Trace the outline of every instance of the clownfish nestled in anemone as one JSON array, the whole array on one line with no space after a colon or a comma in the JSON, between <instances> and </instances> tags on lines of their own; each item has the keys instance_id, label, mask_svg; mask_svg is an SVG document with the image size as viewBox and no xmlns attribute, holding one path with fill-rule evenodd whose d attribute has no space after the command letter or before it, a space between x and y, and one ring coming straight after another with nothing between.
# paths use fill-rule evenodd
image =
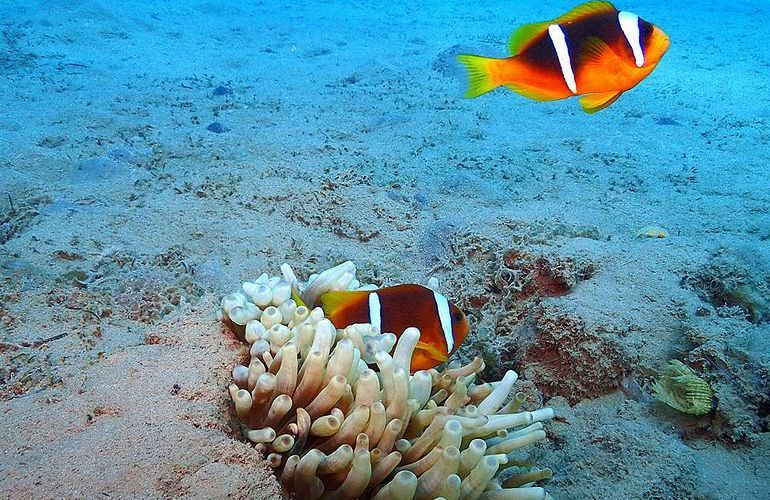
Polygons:
<instances>
[{"instance_id":1,"label":"clownfish nestled in anemone","mask_svg":"<svg viewBox=\"0 0 770 500\"><path fill-rule=\"evenodd\" d=\"M335 291L326 293L321 296L322 308L326 316L339 330L353 324L370 323L382 332L393 332L399 335L411 326L419 329L421 336L413 355L410 368L411 372L432 368L448 360L450 356L465 339L469 330L469 323L464 313L440 293L424 286L413 284L404 284L368 291Z\"/></svg>"},{"instance_id":2,"label":"clownfish nestled in anemone","mask_svg":"<svg viewBox=\"0 0 770 500\"><path fill-rule=\"evenodd\" d=\"M669 38L661 29L629 12L617 10L610 2L592 1L581 5L554 20L522 26L511 35L509 43L510 57L500 59L469 55L459 55L457 59L466 66L469 78L469 86L465 97L474 98L502 86L531 99L542 101L558 100L582 94L580 104L586 113L594 113L609 106L619 98L621 94L637 85L653 71L669 47Z\"/></svg>"}]
</instances>

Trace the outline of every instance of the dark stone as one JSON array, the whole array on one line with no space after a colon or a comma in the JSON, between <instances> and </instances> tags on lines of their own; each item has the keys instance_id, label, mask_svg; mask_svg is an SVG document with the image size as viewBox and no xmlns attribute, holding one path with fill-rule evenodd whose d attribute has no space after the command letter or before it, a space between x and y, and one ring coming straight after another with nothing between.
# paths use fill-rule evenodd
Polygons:
<instances>
[{"instance_id":1,"label":"dark stone","mask_svg":"<svg viewBox=\"0 0 770 500\"><path fill-rule=\"evenodd\" d=\"M210 131L219 134L226 132L230 129L225 126L220 122L216 121L209 124L206 128Z\"/></svg>"},{"instance_id":2,"label":"dark stone","mask_svg":"<svg viewBox=\"0 0 770 500\"><path fill-rule=\"evenodd\" d=\"M216 87L213 91L213 95L216 96L222 96L232 94L232 90L229 87L221 85Z\"/></svg>"}]
</instances>

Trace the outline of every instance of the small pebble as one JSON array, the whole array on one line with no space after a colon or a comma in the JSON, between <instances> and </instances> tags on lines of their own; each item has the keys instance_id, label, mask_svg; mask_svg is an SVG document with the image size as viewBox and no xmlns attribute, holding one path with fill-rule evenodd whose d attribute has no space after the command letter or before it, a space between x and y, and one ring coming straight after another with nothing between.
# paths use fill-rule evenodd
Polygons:
<instances>
[{"instance_id":1,"label":"small pebble","mask_svg":"<svg viewBox=\"0 0 770 500\"><path fill-rule=\"evenodd\" d=\"M228 131L229 129L220 122L216 121L209 124L206 128L210 131L219 134L223 133Z\"/></svg>"},{"instance_id":2,"label":"small pebble","mask_svg":"<svg viewBox=\"0 0 770 500\"><path fill-rule=\"evenodd\" d=\"M213 95L216 96L221 96L225 95L232 94L232 90L228 87L221 85L216 87L213 91Z\"/></svg>"}]
</instances>

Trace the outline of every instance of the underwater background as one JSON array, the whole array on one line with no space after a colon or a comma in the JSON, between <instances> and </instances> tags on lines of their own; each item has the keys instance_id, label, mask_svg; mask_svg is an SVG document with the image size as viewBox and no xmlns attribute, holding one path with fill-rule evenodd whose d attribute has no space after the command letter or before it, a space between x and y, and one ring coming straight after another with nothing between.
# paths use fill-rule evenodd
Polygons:
<instances>
[{"instance_id":1,"label":"underwater background","mask_svg":"<svg viewBox=\"0 0 770 500\"><path fill-rule=\"evenodd\" d=\"M544 487L556 498L762 499L770 496L770 130L769 3L761 1L642 1L615 2L667 31L672 45L655 72L606 110L587 116L574 99L537 103L503 89L473 100L463 99L466 75L454 57L463 52L504 57L509 33L522 24L554 18L578 2L487 2L29 1L0 3L0 326L0 496L11 498L167 498L276 497L280 487L251 445L238 440L225 388L238 350L236 339L226 336L212 315L222 295L265 271L275 273L284 261L306 276L350 258L364 281L384 286L438 278L442 291L468 314L473 328L457 359L483 354L490 378L514 368L525 382L530 407L553 406L558 417L546 426L549 440L531 452L538 465L555 471ZM653 386L673 359L688 365L714 392L714 408L704 416L684 414L657 400Z\"/></svg>"}]
</instances>

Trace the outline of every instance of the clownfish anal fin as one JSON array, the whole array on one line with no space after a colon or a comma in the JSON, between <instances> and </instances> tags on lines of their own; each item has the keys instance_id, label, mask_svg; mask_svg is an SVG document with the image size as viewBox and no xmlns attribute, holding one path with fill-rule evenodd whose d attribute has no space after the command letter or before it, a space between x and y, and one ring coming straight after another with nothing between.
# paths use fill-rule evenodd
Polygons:
<instances>
[{"instance_id":1,"label":"clownfish anal fin","mask_svg":"<svg viewBox=\"0 0 770 500\"><path fill-rule=\"evenodd\" d=\"M579 99L581 106L586 113L593 114L609 106L617 100L623 92L621 91L612 91L608 92L588 94Z\"/></svg>"},{"instance_id":2,"label":"clownfish anal fin","mask_svg":"<svg viewBox=\"0 0 770 500\"><path fill-rule=\"evenodd\" d=\"M505 84L505 87L527 98L538 101L549 101L561 99L563 96L556 94L551 94L546 90L538 88L534 88L514 83Z\"/></svg>"},{"instance_id":3,"label":"clownfish anal fin","mask_svg":"<svg viewBox=\"0 0 770 500\"><path fill-rule=\"evenodd\" d=\"M439 362L445 362L449 359L447 354L443 352L436 347L430 344L424 342L418 341L416 349L422 350L431 358Z\"/></svg>"},{"instance_id":4,"label":"clownfish anal fin","mask_svg":"<svg viewBox=\"0 0 770 500\"><path fill-rule=\"evenodd\" d=\"M544 34L547 30L549 22L537 23L527 24L520 27L512 33L509 39L508 49L511 56L517 55L526 49L539 35Z\"/></svg>"},{"instance_id":5,"label":"clownfish anal fin","mask_svg":"<svg viewBox=\"0 0 770 500\"><path fill-rule=\"evenodd\" d=\"M555 19L552 23L564 24L580 20L598 14L614 13L618 11L611 2L601 1L589 1L576 7Z\"/></svg>"}]
</instances>

